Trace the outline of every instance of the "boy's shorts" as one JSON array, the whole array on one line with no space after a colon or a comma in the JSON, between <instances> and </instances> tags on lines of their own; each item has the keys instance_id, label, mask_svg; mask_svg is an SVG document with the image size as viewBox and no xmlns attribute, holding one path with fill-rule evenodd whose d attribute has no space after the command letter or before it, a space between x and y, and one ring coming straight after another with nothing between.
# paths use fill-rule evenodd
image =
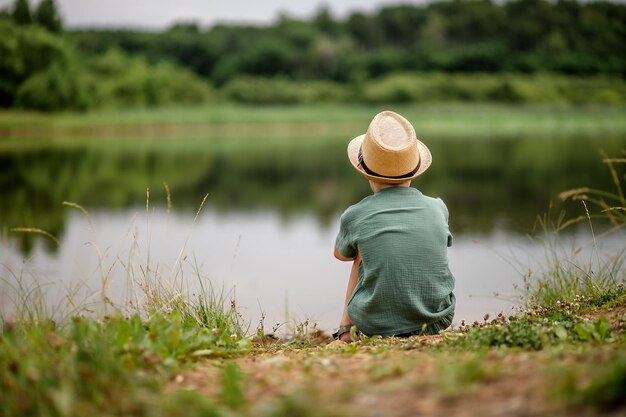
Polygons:
<instances>
[{"instance_id":1,"label":"boy's shorts","mask_svg":"<svg viewBox=\"0 0 626 417\"><path fill-rule=\"evenodd\" d=\"M408 337L418 335L435 335L449 327L451 325L454 315L454 311L437 322L431 323L417 330L411 332L395 335L395 337Z\"/></svg>"}]
</instances>

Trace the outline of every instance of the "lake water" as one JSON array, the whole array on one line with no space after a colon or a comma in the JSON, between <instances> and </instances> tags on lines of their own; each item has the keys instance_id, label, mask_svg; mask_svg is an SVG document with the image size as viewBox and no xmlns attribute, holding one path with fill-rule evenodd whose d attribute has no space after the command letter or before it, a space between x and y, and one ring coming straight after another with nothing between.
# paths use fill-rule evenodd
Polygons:
<instances>
[{"instance_id":1,"label":"lake water","mask_svg":"<svg viewBox=\"0 0 626 417\"><path fill-rule=\"evenodd\" d=\"M24 285L42 284L52 309L67 310L67 293L73 294L75 304L85 305L100 302L103 272L110 278L106 295L119 304L127 304L136 295L128 285L132 281L142 282L147 264L161 283L197 293L200 289L199 279L236 301L242 313L254 329L264 314L266 330L288 320L303 321L308 318L327 331L335 327L340 316L350 264L337 261L331 254L339 219L323 225L310 214L285 219L271 211L222 213L206 207L194 222L195 213L174 213L159 209L146 211L145 207L116 211L96 210L90 213L90 220L77 210L68 216L65 233L57 250L52 253L39 244L25 257L13 242L3 242L1 262L6 271L22 271ZM450 267L456 277L457 312L455 322L481 320L484 314L513 313L512 309L520 306L515 285L523 285L522 274L540 265L544 255L543 246L525 236L499 230L484 235L462 234L455 236L454 246L449 249ZM576 241L567 238L565 248L589 247L590 234L583 233ZM605 249L614 249L624 243L617 238L605 243Z\"/></svg>"},{"instance_id":2,"label":"lake water","mask_svg":"<svg viewBox=\"0 0 626 417\"><path fill-rule=\"evenodd\" d=\"M350 264L337 261L331 254L341 211L369 193L368 185L350 167L345 156L346 138L329 135L284 142L248 141L238 145L219 139L135 144L77 142L71 146L51 144L29 148L3 149L0 153L0 216L3 233L0 242L0 271L3 315L10 316L15 300L11 289L18 281L28 288L40 285L53 312L71 310L67 295L77 304L98 306L104 275L107 279L106 295L119 304L140 300L142 295L129 284L141 281L147 272L163 284L172 284L193 293L200 291L200 281L233 298L254 331L263 314L266 331L285 321L310 319L326 330L334 329L340 317ZM544 213L560 191L581 186L611 187L611 179L599 156L598 149L615 154L626 146L626 139L620 134L599 137L581 136L554 137L436 138L428 143L435 159L432 168L413 184L427 194L444 198L451 212L450 225L456 240L449 251L450 267L456 278L457 314L454 322L481 320L484 314L510 313L519 303L515 285L523 285L522 275L542 262L543 246L528 239L537 215ZM576 236L566 235L565 251L589 244L589 234L584 231ZM40 235L10 232L14 227L36 227L54 235L59 243ZM619 236L604 243L608 249L625 246ZM89 215L74 207L61 204L64 200L82 205ZM565 206L571 216L580 212L580 205ZM195 218L205 192L210 195ZM146 189L150 189L146 208Z\"/></svg>"}]
</instances>

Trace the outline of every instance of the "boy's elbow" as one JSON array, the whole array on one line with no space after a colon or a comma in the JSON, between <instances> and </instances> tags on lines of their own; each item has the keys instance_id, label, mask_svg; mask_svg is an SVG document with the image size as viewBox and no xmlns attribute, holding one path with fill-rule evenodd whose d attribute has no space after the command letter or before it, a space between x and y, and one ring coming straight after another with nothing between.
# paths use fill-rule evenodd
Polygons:
<instances>
[{"instance_id":1,"label":"boy's elbow","mask_svg":"<svg viewBox=\"0 0 626 417\"><path fill-rule=\"evenodd\" d=\"M336 259L343 261L351 261L355 259L357 257L348 258L342 255L339 251L337 247L335 245L334 250L334 255Z\"/></svg>"}]
</instances>

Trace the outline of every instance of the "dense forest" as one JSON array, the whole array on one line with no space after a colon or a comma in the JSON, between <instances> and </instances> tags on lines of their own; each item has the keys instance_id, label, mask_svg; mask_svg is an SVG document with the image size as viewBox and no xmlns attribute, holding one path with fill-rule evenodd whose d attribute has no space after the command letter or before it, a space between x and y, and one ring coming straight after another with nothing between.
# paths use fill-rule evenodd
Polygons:
<instances>
[{"instance_id":1,"label":"dense forest","mask_svg":"<svg viewBox=\"0 0 626 417\"><path fill-rule=\"evenodd\" d=\"M386 101L481 100L516 102L618 103L626 101L626 53L626 5L621 3L531 0L516 0L495 3L489 0L440 1L421 5L386 6L370 14L356 12L343 19L336 18L324 7L309 21L280 16L272 26L218 25L206 29L193 22L182 22L158 33L135 30L65 30L53 0L43 0L32 11L27 0L18 0L0 16L0 53L4 57L0 65L0 105L54 110L67 108L84 109L101 106L155 105L167 103L193 103L221 99L253 103L283 103L337 101L382 102Z\"/></svg>"}]
</instances>

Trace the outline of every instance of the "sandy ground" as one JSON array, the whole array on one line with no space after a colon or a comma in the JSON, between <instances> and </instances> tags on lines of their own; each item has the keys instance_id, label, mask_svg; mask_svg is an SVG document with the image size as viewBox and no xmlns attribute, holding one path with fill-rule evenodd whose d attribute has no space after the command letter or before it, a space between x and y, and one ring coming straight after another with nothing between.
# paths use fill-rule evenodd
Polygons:
<instances>
[{"instance_id":1,"label":"sandy ground","mask_svg":"<svg viewBox=\"0 0 626 417\"><path fill-rule=\"evenodd\" d=\"M305 415L378 416L398 417L405 416L495 416L626 416L626 407L603 410L571 405L571 391L566 391L569 383L584 387L591 377L596 366L617 357L626 358L623 345L612 344L556 347L539 351L501 349L467 352L441 347L442 336L423 336L406 339L386 339L365 344L321 341L319 345L300 349L285 347L279 344L260 347L244 357L224 361L212 360L199 363L192 370L177 376L165 389L197 389L219 403L223 384L224 366L235 362L241 378L240 386L244 397L240 410L250 415L279 401L293 401ZM602 313L613 322L626 319L626 306ZM566 398L565 392L570 392L570 402Z\"/></svg>"}]
</instances>

